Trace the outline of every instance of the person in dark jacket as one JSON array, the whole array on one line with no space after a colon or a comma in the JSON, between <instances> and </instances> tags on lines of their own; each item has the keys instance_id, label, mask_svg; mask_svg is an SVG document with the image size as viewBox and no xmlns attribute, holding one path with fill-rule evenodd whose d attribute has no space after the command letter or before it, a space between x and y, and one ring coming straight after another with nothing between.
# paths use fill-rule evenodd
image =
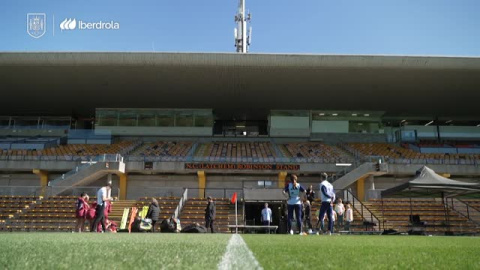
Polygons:
<instances>
[{"instance_id":1,"label":"person in dark jacket","mask_svg":"<svg viewBox=\"0 0 480 270\"><path fill-rule=\"evenodd\" d=\"M147 213L146 218L150 218L152 221L152 232L155 232L155 225L159 218L160 210L160 208L158 202L155 198L152 198L152 200Z\"/></svg>"},{"instance_id":2,"label":"person in dark jacket","mask_svg":"<svg viewBox=\"0 0 480 270\"><path fill-rule=\"evenodd\" d=\"M208 196L207 199L208 203L206 208L205 211L205 218L207 230L208 230L209 227L211 229L211 233L214 233L214 222L216 214L216 208L215 203L212 198L212 197Z\"/></svg>"},{"instance_id":3,"label":"person in dark jacket","mask_svg":"<svg viewBox=\"0 0 480 270\"><path fill-rule=\"evenodd\" d=\"M306 195L307 199L310 203L310 205L312 205L315 198L315 192L313 188L313 185L310 185L308 189L306 191Z\"/></svg>"}]
</instances>

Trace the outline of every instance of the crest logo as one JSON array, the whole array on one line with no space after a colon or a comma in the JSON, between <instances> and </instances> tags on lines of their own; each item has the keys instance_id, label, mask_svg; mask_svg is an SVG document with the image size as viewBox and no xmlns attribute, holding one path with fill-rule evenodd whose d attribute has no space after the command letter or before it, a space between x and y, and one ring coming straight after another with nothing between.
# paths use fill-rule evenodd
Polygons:
<instances>
[{"instance_id":1,"label":"crest logo","mask_svg":"<svg viewBox=\"0 0 480 270\"><path fill-rule=\"evenodd\" d=\"M44 13L27 13L27 32L31 37L35 38L39 38L43 36L46 32L46 14Z\"/></svg>"}]
</instances>

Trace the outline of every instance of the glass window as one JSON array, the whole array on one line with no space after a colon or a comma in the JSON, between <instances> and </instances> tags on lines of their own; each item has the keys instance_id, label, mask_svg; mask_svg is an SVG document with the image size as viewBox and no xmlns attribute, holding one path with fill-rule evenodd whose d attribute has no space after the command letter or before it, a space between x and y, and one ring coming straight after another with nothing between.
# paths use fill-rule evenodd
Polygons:
<instances>
[{"instance_id":1,"label":"glass window","mask_svg":"<svg viewBox=\"0 0 480 270\"><path fill-rule=\"evenodd\" d=\"M138 121L138 126L155 126L155 113L153 112L145 111L147 112L142 112L139 114Z\"/></svg>"},{"instance_id":2,"label":"glass window","mask_svg":"<svg viewBox=\"0 0 480 270\"><path fill-rule=\"evenodd\" d=\"M188 113L180 112L181 113L177 113L176 118L175 126L186 127L192 127L193 125L193 115L192 113Z\"/></svg>"},{"instance_id":3,"label":"glass window","mask_svg":"<svg viewBox=\"0 0 480 270\"><path fill-rule=\"evenodd\" d=\"M157 118L157 126L166 127L170 127L174 126L174 116L172 112L168 111L163 111L165 112L158 112L156 116Z\"/></svg>"},{"instance_id":4,"label":"glass window","mask_svg":"<svg viewBox=\"0 0 480 270\"><path fill-rule=\"evenodd\" d=\"M117 111L111 110L97 110L96 121L96 125L101 126L117 126Z\"/></svg>"},{"instance_id":5,"label":"glass window","mask_svg":"<svg viewBox=\"0 0 480 270\"><path fill-rule=\"evenodd\" d=\"M137 113L134 111L121 111L119 117L119 126L137 126Z\"/></svg>"},{"instance_id":6,"label":"glass window","mask_svg":"<svg viewBox=\"0 0 480 270\"><path fill-rule=\"evenodd\" d=\"M213 117L210 115L196 115L195 118L195 127L212 127L213 125Z\"/></svg>"}]
</instances>

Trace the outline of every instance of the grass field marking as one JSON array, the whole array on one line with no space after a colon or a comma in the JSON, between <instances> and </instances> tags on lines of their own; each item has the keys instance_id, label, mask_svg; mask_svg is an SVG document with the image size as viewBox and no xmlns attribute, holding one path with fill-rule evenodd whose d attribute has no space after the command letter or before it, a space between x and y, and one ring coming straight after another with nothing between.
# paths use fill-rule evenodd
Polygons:
<instances>
[{"instance_id":1,"label":"grass field marking","mask_svg":"<svg viewBox=\"0 0 480 270\"><path fill-rule=\"evenodd\" d=\"M248 247L241 236L237 234L233 234L230 239L228 243L226 251L223 256L221 261L218 266L218 270L241 269L263 269L258 262L252 252Z\"/></svg>"}]
</instances>

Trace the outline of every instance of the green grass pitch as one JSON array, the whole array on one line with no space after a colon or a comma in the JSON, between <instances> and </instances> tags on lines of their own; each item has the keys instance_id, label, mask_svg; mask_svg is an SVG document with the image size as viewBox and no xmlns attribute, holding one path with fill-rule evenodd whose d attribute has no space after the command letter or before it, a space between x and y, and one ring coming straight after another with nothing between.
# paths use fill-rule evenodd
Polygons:
<instances>
[{"instance_id":1,"label":"green grass pitch","mask_svg":"<svg viewBox=\"0 0 480 270\"><path fill-rule=\"evenodd\" d=\"M130 234L106 234L30 233L0 233L0 269L203 269L216 269L224 254L231 234L152 234L148 233ZM246 234L241 236L264 269L480 269L480 238L476 237L374 236L339 236L259 235Z\"/></svg>"}]
</instances>

